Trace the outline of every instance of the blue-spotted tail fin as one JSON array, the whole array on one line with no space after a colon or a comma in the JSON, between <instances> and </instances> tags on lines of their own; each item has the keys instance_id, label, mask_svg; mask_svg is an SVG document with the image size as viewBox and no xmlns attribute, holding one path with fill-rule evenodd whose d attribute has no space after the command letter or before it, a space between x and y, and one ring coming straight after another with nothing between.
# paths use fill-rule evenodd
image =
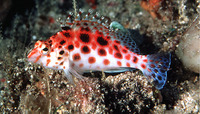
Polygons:
<instances>
[{"instance_id":1,"label":"blue-spotted tail fin","mask_svg":"<svg viewBox=\"0 0 200 114\"><path fill-rule=\"evenodd\" d=\"M147 55L148 62L146 63L146 67L144 71L143 69L143 74L148 77L148 78L153 79L155 86L158 89L162 89L166 82L167 78L167 71L169 70L171 62L171 54L169 53L161 53L157 54Z\"/></svg>"}]
</instances>

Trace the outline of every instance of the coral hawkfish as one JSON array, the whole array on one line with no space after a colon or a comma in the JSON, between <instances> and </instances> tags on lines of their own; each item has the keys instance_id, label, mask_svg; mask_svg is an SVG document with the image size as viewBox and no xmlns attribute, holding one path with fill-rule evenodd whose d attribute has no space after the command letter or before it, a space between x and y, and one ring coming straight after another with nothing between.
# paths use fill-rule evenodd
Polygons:
<instances>
[{"instance_id":1,"label":"coral hawkfish","mask_svg":"<svg viewBox=\"0 0 200 114\"><path fill-rule=\"evenodd\" d=\"M111 73L114 72L122 72L127 71L134 68L141 70L145 76L149 79L153 79L156 89L162 89L167 79L167 72L169 69L171 62L171 55L168 53L163 53L148 55L140 55L135 41L131 38L131 34L118 23L113 21L111 24L107 24L100 19L97 19L97 15L91 16L90 13L86 14L83 18L81 13L77 13L79 14L73 19L73 15L69 15L66 22L62 27L62 31L58 32L45 41L40 40L36 42L34 48L28 55L28 61L39 64L43 65L45 67L55 69L63 69L69 81L73 81L72 79L72 75L81 78L83 73L89 71L103 71Z\"/></svg>"}]
</instances>

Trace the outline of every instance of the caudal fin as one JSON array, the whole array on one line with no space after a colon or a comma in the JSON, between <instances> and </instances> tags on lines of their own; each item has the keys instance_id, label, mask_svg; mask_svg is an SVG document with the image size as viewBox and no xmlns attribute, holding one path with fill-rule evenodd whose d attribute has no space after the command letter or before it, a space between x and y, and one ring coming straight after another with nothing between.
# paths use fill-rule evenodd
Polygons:
<instances>
[{"instance_id":1,"label":"caudal fin","mask_svg":"<svg viewBox=\"0 0 200 114\"><path fill-rule=\"evenodd\" d=\"M158 89L162 89L165 84L165 83L167 79L167 71L169 70L171 62L171 54L169 53L158 53L160 54L147 55L147 57L148 61L146 65L146 69L144 71L143 69L143 74L149 78L153 79L154 81L155 87Z\"/></svg>"}]
</instances>

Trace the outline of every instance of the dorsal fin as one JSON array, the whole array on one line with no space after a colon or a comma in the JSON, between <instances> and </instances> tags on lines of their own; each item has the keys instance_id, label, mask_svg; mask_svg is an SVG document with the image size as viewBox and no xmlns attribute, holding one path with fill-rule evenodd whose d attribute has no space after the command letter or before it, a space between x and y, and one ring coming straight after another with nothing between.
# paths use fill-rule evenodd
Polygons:
<instances>
[{"instance_id":1,"label":"dorsal fin","mask_svg":"<svg viewBox=\"0 0 200 114\"><path fill-rule=\"evenodd\" d=\"M121 45L126 46L128 49L129 47L129 50L138 54L140 53L140 51L135 42L132 38L130 32L122 26L122 25L115 21L113 21L110 25L110 29L114 30L115 31L116 39L120 41L121 43Z\"/></svg>"},{"instance_id":2,"label":"dorsal fin","mask_svg":"<svg viewBox=\"0 0 200 114\"><path fill-rule=\"evenodd\" d=\"M76 14L78 15L75 15L71 12L68 13L67 20L65 22L61 22L61 27L64 31L67 28L72 28L76 29L77 27L77 29L81 27L90 27L92 31L93 29L95 33L95 30L98 30L100 32L104 32L106 31L101 31L102 28L102 30L109 29L109 26L108 19L103 16L101 16L97 11L94 15L93 10L89 9L88 12L83 12L80 8L79 13Z\"/></svg>"}]
</instances>

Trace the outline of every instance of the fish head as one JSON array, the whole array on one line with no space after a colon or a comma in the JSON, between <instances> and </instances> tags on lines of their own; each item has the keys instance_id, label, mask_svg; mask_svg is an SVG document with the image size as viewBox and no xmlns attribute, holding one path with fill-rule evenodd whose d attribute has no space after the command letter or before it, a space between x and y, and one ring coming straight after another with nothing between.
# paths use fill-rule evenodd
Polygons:
<instances>
[{"instance_id":1,"label":"fish head","mask_svg":"<svg viewBox=\"0 0 200 114\"><path fill-rule=\"evenodd\" d=\"M36 42L34 46L34 50L33 48L29 53L27 57L28 57L28 60L29 62L38 63L40 64L40 61L42 60L40 60L44 54L45 56L46 52L47 54L49 50L48 46L43 42L45 41L40 40Z\"/></svg>"},{"instance_id":2,"label":"fish head","mask_svg":"<svg viewBox=\"0 0 200 114\"><path fill-rule=\"evenodd\" d=\"M69 53L68 51L61 48L55 48L55 43L53 46L51 42L50 44L48 40L46 41L44 41L40 40L36 42L33 50L29 53L27 57L28 57L28 61L34 63L42 65L48 68L57 69L65 69L69 68Z\"/></svg>"}]
</instances>

